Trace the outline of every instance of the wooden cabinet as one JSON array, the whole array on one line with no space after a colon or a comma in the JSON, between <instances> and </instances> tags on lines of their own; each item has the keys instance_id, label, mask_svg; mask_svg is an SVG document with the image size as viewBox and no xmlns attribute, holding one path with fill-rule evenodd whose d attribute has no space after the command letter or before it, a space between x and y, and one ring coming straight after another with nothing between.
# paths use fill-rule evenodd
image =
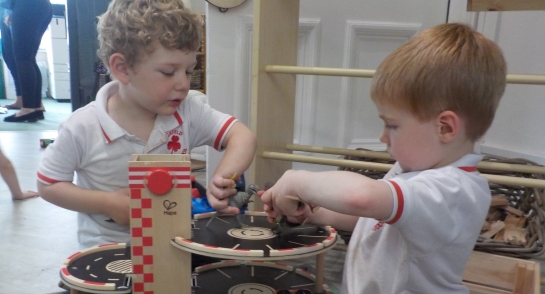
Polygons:
<instances>
[{"instance_id":1,"label":"wooden cabinet","mask_svg":"<svg viewBox=\"0 0 545 294\"><path fill-rule=\"evenodd\" d=\"M206 94L206 32L205 15L202 15L203 23L203 32L201 41L201 45L197 53L197 64L191 76L190 89L199 91Z\"/></svg>"}]
</instances>

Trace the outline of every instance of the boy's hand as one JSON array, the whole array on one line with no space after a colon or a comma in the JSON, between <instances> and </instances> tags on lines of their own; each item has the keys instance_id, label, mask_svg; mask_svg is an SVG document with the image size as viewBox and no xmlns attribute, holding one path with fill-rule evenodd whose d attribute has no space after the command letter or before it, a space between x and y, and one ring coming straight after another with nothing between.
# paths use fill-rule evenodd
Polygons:
<instances>
[{"instance_id":1,"label":"boy's hand","mask_svg":"<svg viewBox=\"0 0 545 294\"><path fill-rule=\"evenodd\" d=\"M14 196L12 196L12 199L15 200L24 200L30 198L38 197L39 195L39 193L34 191L23 191L20 195Z\"/></svg>"},{"instance_id":2,"label":"boy's hand","mask_svg":"<svg viewBox=\"0 0 545 294\"><path fill-rule=\"evenodd\" d=\"M112 197L110 197L110 200L107 205L108 205L106 214L114 221L118 224L122 225L129 226L130 222L130 188L124 188L119 190L112 192Z\"/></svg>"},{"instance_id":3,"label":"boy's hand","mask_svg":"<svg viewBox=\"0 0 545 294\"><path fill-rule=\"evenodd\" d=\"M307 209L307 205L301 202L297 196L294 196L283 194L281 188L284 176L277 182L277 184L265 191L260 191L258 194L263 202L265 211L268 215L268 221L273 222L278 215L286 215L288 222L301 223L306 219Z\"/></svg>"},{"instance_id":4,"label":"boy's hand","mask_svg":"<svg viewBox=\"0 0 545 294\"><path fill-rule=\"evenodd\" d=\"M228 206L229 197L237 192L235 188L235 180L230 178L233 176L225 177L220 176L222 175L215 174L210 182L208 186L207 193L207 199L210 205L216 210L220 213L235 214L239 214L239 209L236 207L232 207Z\"/></svg>"}]
</instances>

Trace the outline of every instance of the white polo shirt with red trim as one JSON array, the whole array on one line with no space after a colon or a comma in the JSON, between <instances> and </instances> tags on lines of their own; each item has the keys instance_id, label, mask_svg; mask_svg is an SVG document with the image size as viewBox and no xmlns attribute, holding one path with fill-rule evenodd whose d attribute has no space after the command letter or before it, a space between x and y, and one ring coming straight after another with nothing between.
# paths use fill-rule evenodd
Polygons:
<instances>
[{"instance_id":1,"label":"white polo shirt with red trim","mask_svg":"<svg viewBox=\"0 0 545 294\"><path fill-rule=\"evenodd\" d=\"M391 217L382 221L360 217L350 240L345 263L341 293L469 293L468 289L462 285L462 273L473 249L488 211L491 199L488 181L479 175L475 165L483 158L476 154L468 154L449 166L418 172L403 173L397 162L383 179L391 188L395 204Z\"/></svg>"},{"instance_id":2,"label":"white polo shirt with red trim","mask_svg":"<svg viewBox=\"0 0 545 294\"><path fill-rule=\"evenodd\" d=\"M223 140L229 130L237 120L232 116L215 110L200 101L199 97L202 93L191 90L174 115L168 116L157 115L154 128L147 142L128 133L115 122L107 113L107 99L118 91L118 81L112 81L99 90L95 101L77 110L59 126L58 135L54 143L49 145L45 151L43 159L38 169L38 180L47 185L59 182L73 182L76 174L76 185L92 190L113 191L128 187L128 163L132 154L185 154L195 147L207 145L221 151ZM126 242L130 240L129 228L114 223L105 215L78 213L78 240L85 247L115 242Z\"/></svg>"}]
</instances>

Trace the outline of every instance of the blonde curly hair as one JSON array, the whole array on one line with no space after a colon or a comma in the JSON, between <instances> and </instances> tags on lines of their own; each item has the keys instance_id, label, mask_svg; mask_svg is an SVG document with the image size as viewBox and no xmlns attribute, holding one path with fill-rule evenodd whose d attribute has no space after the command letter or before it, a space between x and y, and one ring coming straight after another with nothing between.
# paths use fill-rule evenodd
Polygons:
<instances>
[{"instance_id":1,"label":"blonde curly hair","mask_svg":"<svg viewBox=\"0 0 545 294\"><path fill-rule=\"evenodd\" d=\"M129 67L133 67L140 59L144 53L150 54L154 49L157 43L168 49L195 51L199 49L200 45L203 27L203 21L200 15L194 13L184 6L182 0L112 0L106 12L99 17L98 30L99 49L97 51L98 56L109 69L109 59L115 52L123 55Z\"/></svg>"}]
</instances>

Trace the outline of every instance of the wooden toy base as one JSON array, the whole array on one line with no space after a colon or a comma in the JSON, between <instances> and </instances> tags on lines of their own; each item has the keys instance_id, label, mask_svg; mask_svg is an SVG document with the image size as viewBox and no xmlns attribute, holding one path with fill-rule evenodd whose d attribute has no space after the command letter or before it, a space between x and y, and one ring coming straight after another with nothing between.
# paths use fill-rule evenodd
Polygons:
<instances>
[{"instance_id":1,"label":"wooden toy base","mask_svg":"<svg viewBox=\"0 0 545 294\"><path fill-rule=\"evenodd\" d=\"M291 290L306 290L299 292L313 294L315 285L315 276L303 270L294 268L284 264L268 262L252 261L225 261L218 263L212 264L196 268L194 278L194 285L193 289L195 294L223 293L234 294L250 293L273 294L282 289ZM323 286L324 293L332 293L325 283Z\"/></svg>"},{"instance_id":2,"label":"wooden toy base","mask_svg":"<svg viewBox=\"0 0 545 294\"><path fill-rule=\"evenodd\" d=\"M195 287L191 289L193 294L233 293L248 293L252 291L275 294L277 290L307 290L301 293L330 293L328 286L323 283L324 252L333 248L338 238L335 230L329 227L305 226L286 228L279 236L270 231L273 225L268 223L265 212L247 212L244 216L245 228L237 228L235 215L218 216L206 227L212 213L196 215L192 227L192 240L179 237L171 240L171 244L180 249L208 257L216 257L230 260L197 267L192 280ZM110 294L131 293L133 271L130 252L124 243L94 247L72 255L65 261L61 270L62 282L74 291L70 293L97 293ZM281 260L298 258L317 255L316 277L306 271L283 264L268 262L272 260Z\"/></svg>"},{"instance_id":3,"label":"wooden toy base","mask_svg":"<svg viewBox=\"0 0 545 294\"><path fill-rule=\"evenodd\" d=\"M207 227L206 225L213 214L206 214L196 215L192 228L192 239L177 237L171 242L177 248L197 254L224 259L251 260L277 260L297 258L316 255L332 248L335 244L338 238L335 230L329 227L303 226L288 228L279 236L271 231L273 225L267 221L266 214L262 212L247 212L244 216L244 223L249 227L241 228L236 228L236 216L228 215L216 217Z\"/></svg>"},{"instance_id":4,"label":"wooden toy base","mask_svg":"<svg viewBox=\"0 0 545 294\"><path fill-rule=\"evenodd\" d=\"M61 280L68 288L91 293L116 294L132 292L130 275L132 271L131 255L124 243L118 244L110 244L91 248L77 253L71 256L65 261L61 270Z\"/></svg>"}]
</instances>

